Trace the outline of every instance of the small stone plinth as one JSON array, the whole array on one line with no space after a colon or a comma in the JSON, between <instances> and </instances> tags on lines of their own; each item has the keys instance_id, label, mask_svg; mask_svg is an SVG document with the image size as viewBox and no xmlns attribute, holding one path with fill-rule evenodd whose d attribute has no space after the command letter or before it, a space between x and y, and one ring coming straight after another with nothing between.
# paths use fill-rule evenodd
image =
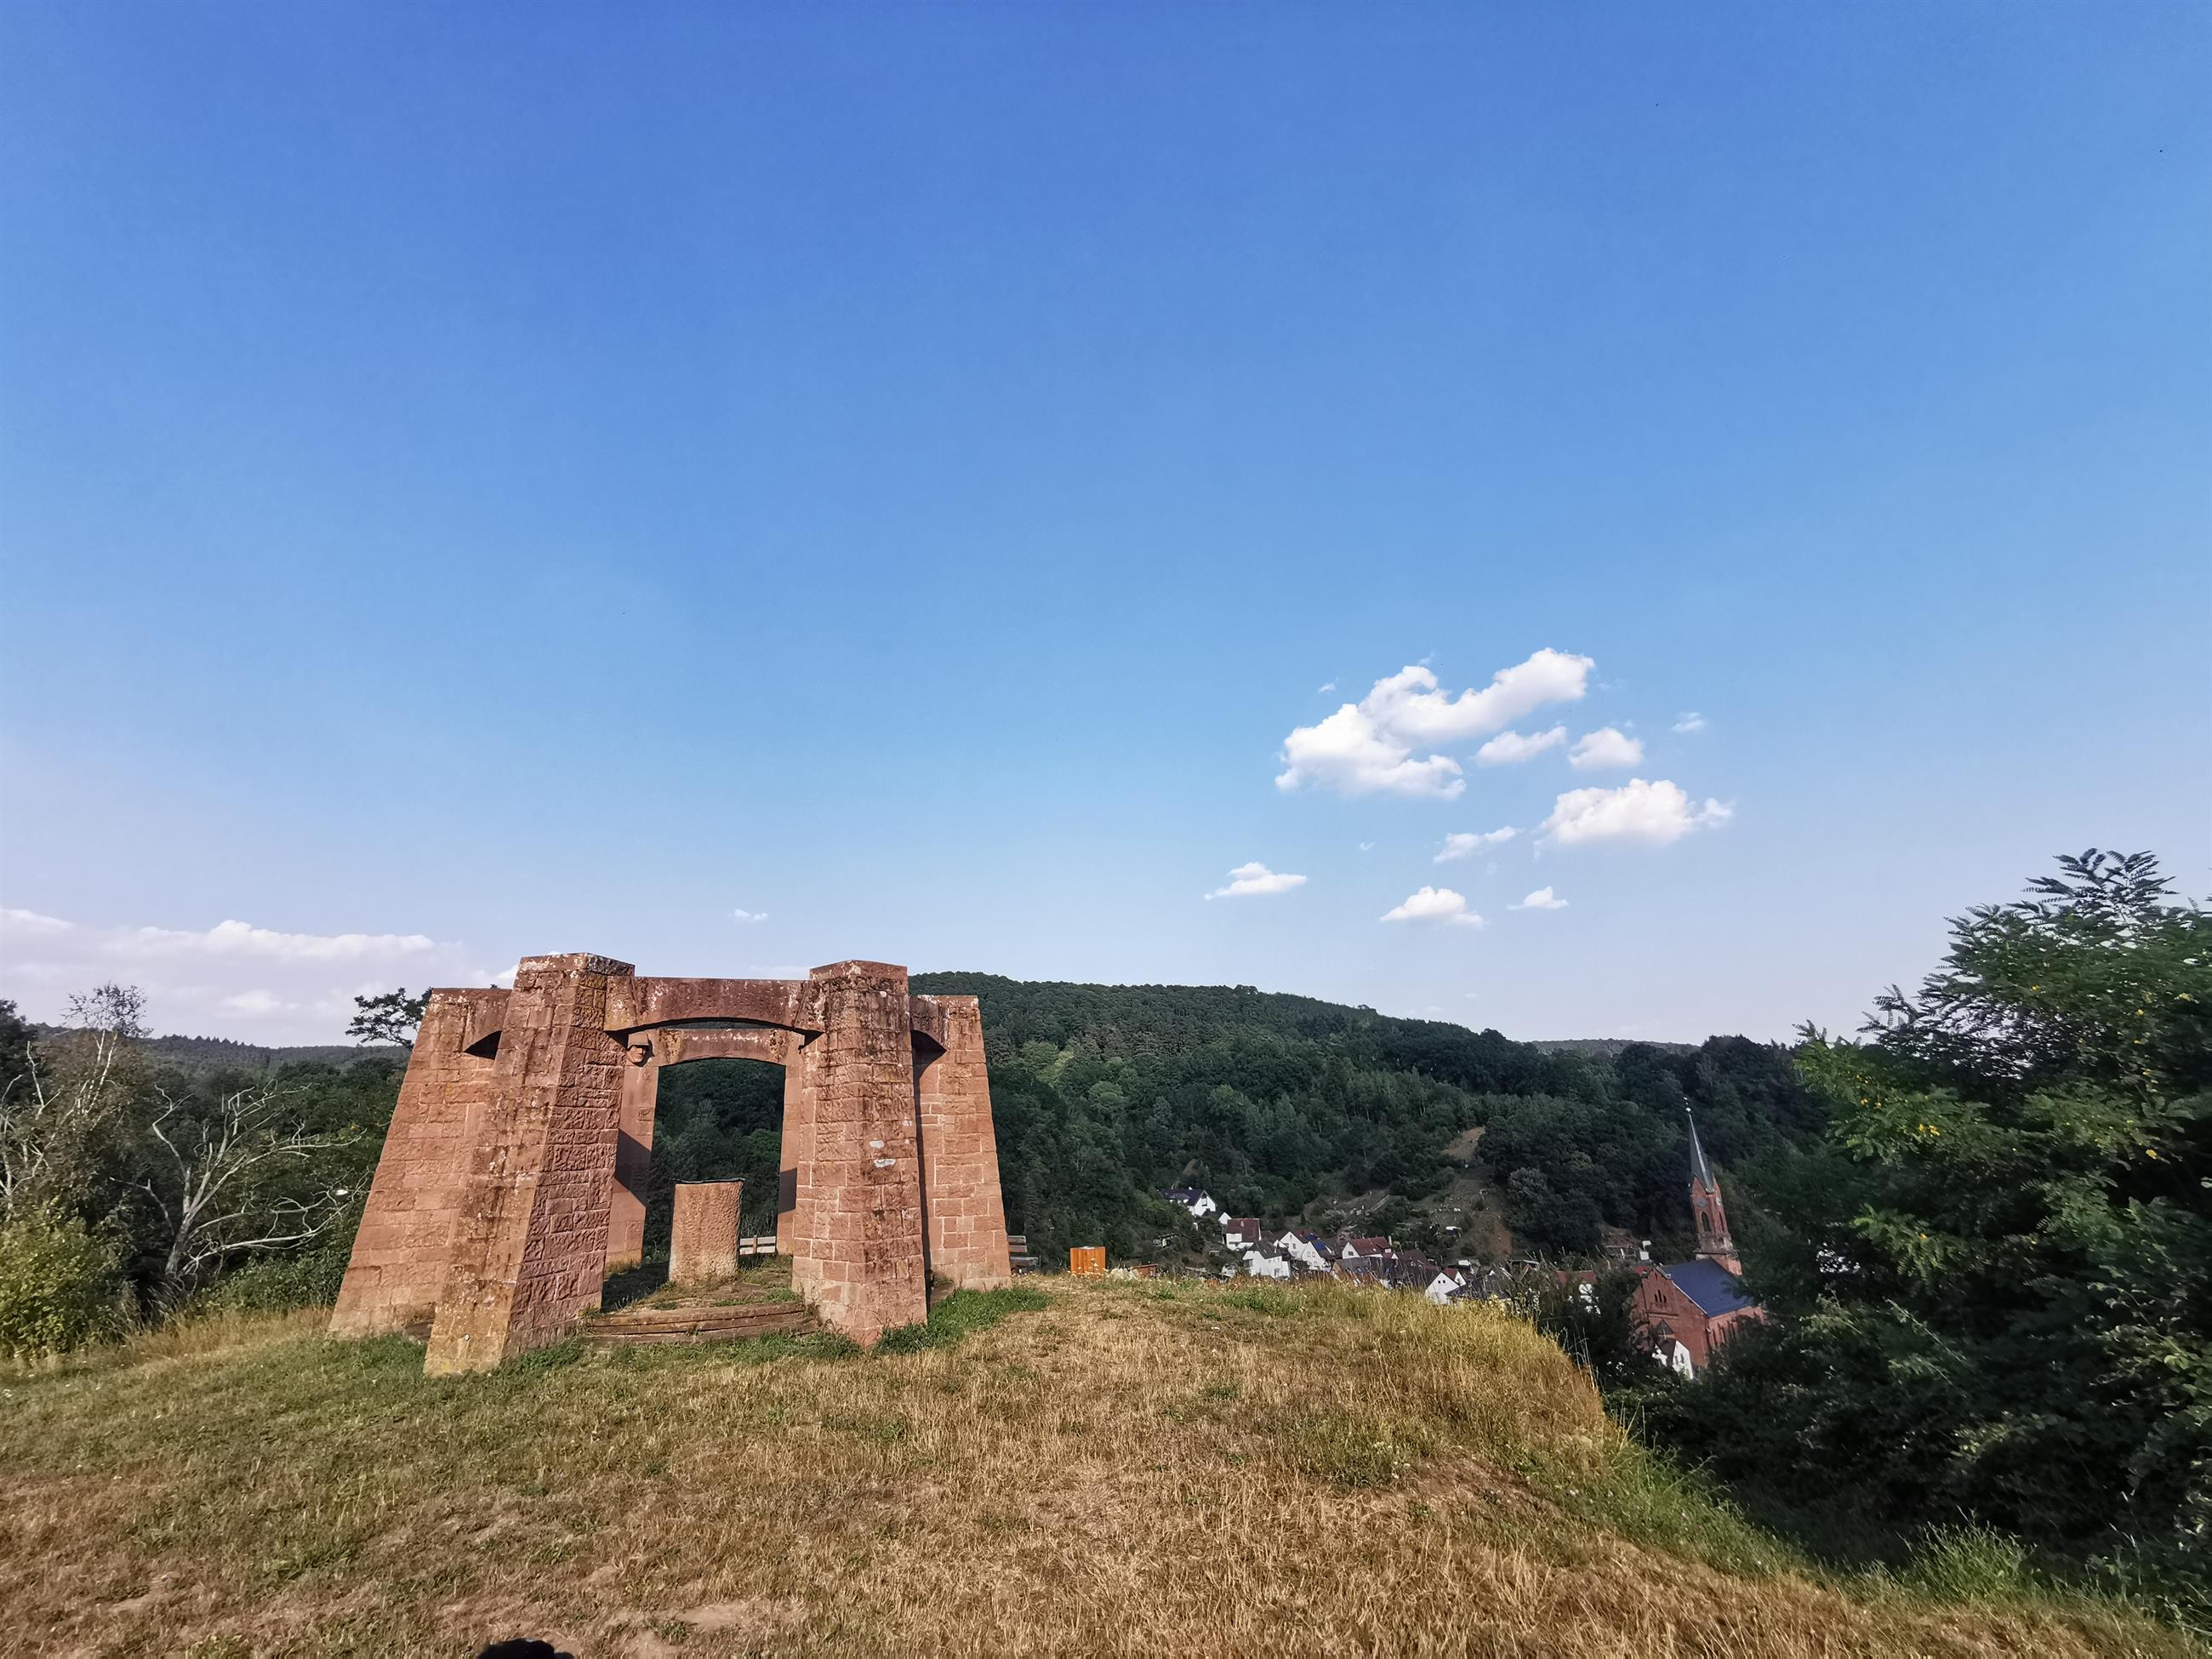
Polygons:
<instances>
[{"instance_id":1,"label":"small stone plinth","mask_svg":"<svg viewBox=\"0 0 2212 1659\"><path fill-rule=\"evenodd\" d=\"M676 1184L675 1188L669 1280L672 1284L702 1284L729 1279L737 1275L742 1181Z\"/></svg>"}]
</instances>

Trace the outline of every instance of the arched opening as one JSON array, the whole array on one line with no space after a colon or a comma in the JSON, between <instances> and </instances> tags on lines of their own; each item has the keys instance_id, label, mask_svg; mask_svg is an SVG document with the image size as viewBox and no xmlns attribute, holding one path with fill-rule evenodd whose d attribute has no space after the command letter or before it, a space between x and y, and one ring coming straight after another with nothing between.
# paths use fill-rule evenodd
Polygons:
<instances>
[{"instance_id":1,"label":"arched opening","mask_svg":"<svg viewBox=\"0 0 2212 1659\"><path fill-rule=\"evenodd\" d=\"M755 1292L774 1292L789 1286L791 1263L779 1255L779 1213L791 1206L785 1142L787 1101L795 1085L803 1034L750 1021L700 1018L629 1032L622 1077L614 1188L611 1200L601 1310L611 1312L648 1299L658 1304L696 1289L702 1260L709 1278ZM743 1182L735 1215L721 1206L732 1195L716 1190L731 1182ZM701 1257L701 1239L714 1241ZM678 1188L698 1188L680 1200Z\"/></svg>"},{"instance_id":2,"label":"arched opening","mask_svg":"<svg viewBox=\"0 0 2212 1659\"><path fill-rule=\"evenodd\" d=\"M744 1237L773 1235L776 1229L786 1067L750 1059L714 1058L661 1067L647 1176L643 1249L644 1263L665 1270L669 1253L674 1188L678 1182L743 1181L739 1228Z\"/></svg>"}]
</instances>

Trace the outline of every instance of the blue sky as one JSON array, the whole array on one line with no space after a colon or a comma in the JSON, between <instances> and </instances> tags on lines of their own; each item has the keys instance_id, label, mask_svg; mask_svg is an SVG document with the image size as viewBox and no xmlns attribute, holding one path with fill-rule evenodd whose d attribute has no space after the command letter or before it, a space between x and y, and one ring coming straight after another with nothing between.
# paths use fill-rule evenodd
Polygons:
<instances>
[{"instance_id":1,"label":"blue sky","mask_svg":"<svg viewBox=\"0 0 2212 1659\"><path fill-rule=\"evenodd\" d=\"M2193 893L2212 888L2212 13L2199 4L1539 7L16 4L0 15L0 990L42 1016L96 978L138 980L161 1029L328 1041L363 988L477 981L527 952L590 948L665 974L758 974L857 956L1034 978L1257 984L1541 1036L1784 1035L1801 1018L1850 1024L1879 986L1928 967L1949 913L2012 895L2060 848L2151 847ZM1511 764L1478 763L1485 743L1562 737ZM1516 834L1440 864L1449 835Z\"/></svg>"}]
</instances>

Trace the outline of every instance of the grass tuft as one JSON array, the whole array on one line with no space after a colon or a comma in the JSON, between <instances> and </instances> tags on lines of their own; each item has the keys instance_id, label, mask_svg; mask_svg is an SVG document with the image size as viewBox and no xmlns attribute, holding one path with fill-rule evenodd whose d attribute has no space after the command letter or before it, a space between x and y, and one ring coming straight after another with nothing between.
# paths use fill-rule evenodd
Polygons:
<instances>
[{"instance_id":1,"label":"grass tuft","mask_svg":"<svg viewBox=\"0 0 2212 1659\"><path fill-rule=\"evenodd\" d=\"M953 1346L971 1333L986 1329L1013 1313L1040 1311L1050 1304L1045 1292L1024 1285L990 1291L960 1290L945 1296L928 1310L927 1322L895 1328L884 1333L876 1346L878 1352L908 1353Z\"/></svg>"}]
</instances>

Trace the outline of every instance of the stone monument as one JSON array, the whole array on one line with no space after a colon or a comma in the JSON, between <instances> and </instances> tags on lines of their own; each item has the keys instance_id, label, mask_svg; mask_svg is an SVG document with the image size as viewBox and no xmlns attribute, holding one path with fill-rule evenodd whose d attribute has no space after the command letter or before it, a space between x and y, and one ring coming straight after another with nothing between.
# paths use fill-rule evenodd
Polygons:
<instances>
[{"instance_id":1,"label":"stone monument","mask_svg":"<svg viewBox=\"0 0 2212 1659\"><path fill-rule=\"evenodd\" d=\"M648 978L601 956L574 954L524 958L512 988L441 989L431 992L330 1327L333 1335L362 1335L428 1324L427 1371L478 1370L565 1337L599 1302L606 1274L638 1262L659 1071L665 1066L718 1056L766 1060L786 1068L776 1249L793 1261L793 1285L826 1326L863 1343L926 1317L931 1278L950 1287L995 1287L1012 1282L978 1005L973 997L911 995L904 968L860 960L834 963L793 981Z\"/></svg>"}]
</instances>

